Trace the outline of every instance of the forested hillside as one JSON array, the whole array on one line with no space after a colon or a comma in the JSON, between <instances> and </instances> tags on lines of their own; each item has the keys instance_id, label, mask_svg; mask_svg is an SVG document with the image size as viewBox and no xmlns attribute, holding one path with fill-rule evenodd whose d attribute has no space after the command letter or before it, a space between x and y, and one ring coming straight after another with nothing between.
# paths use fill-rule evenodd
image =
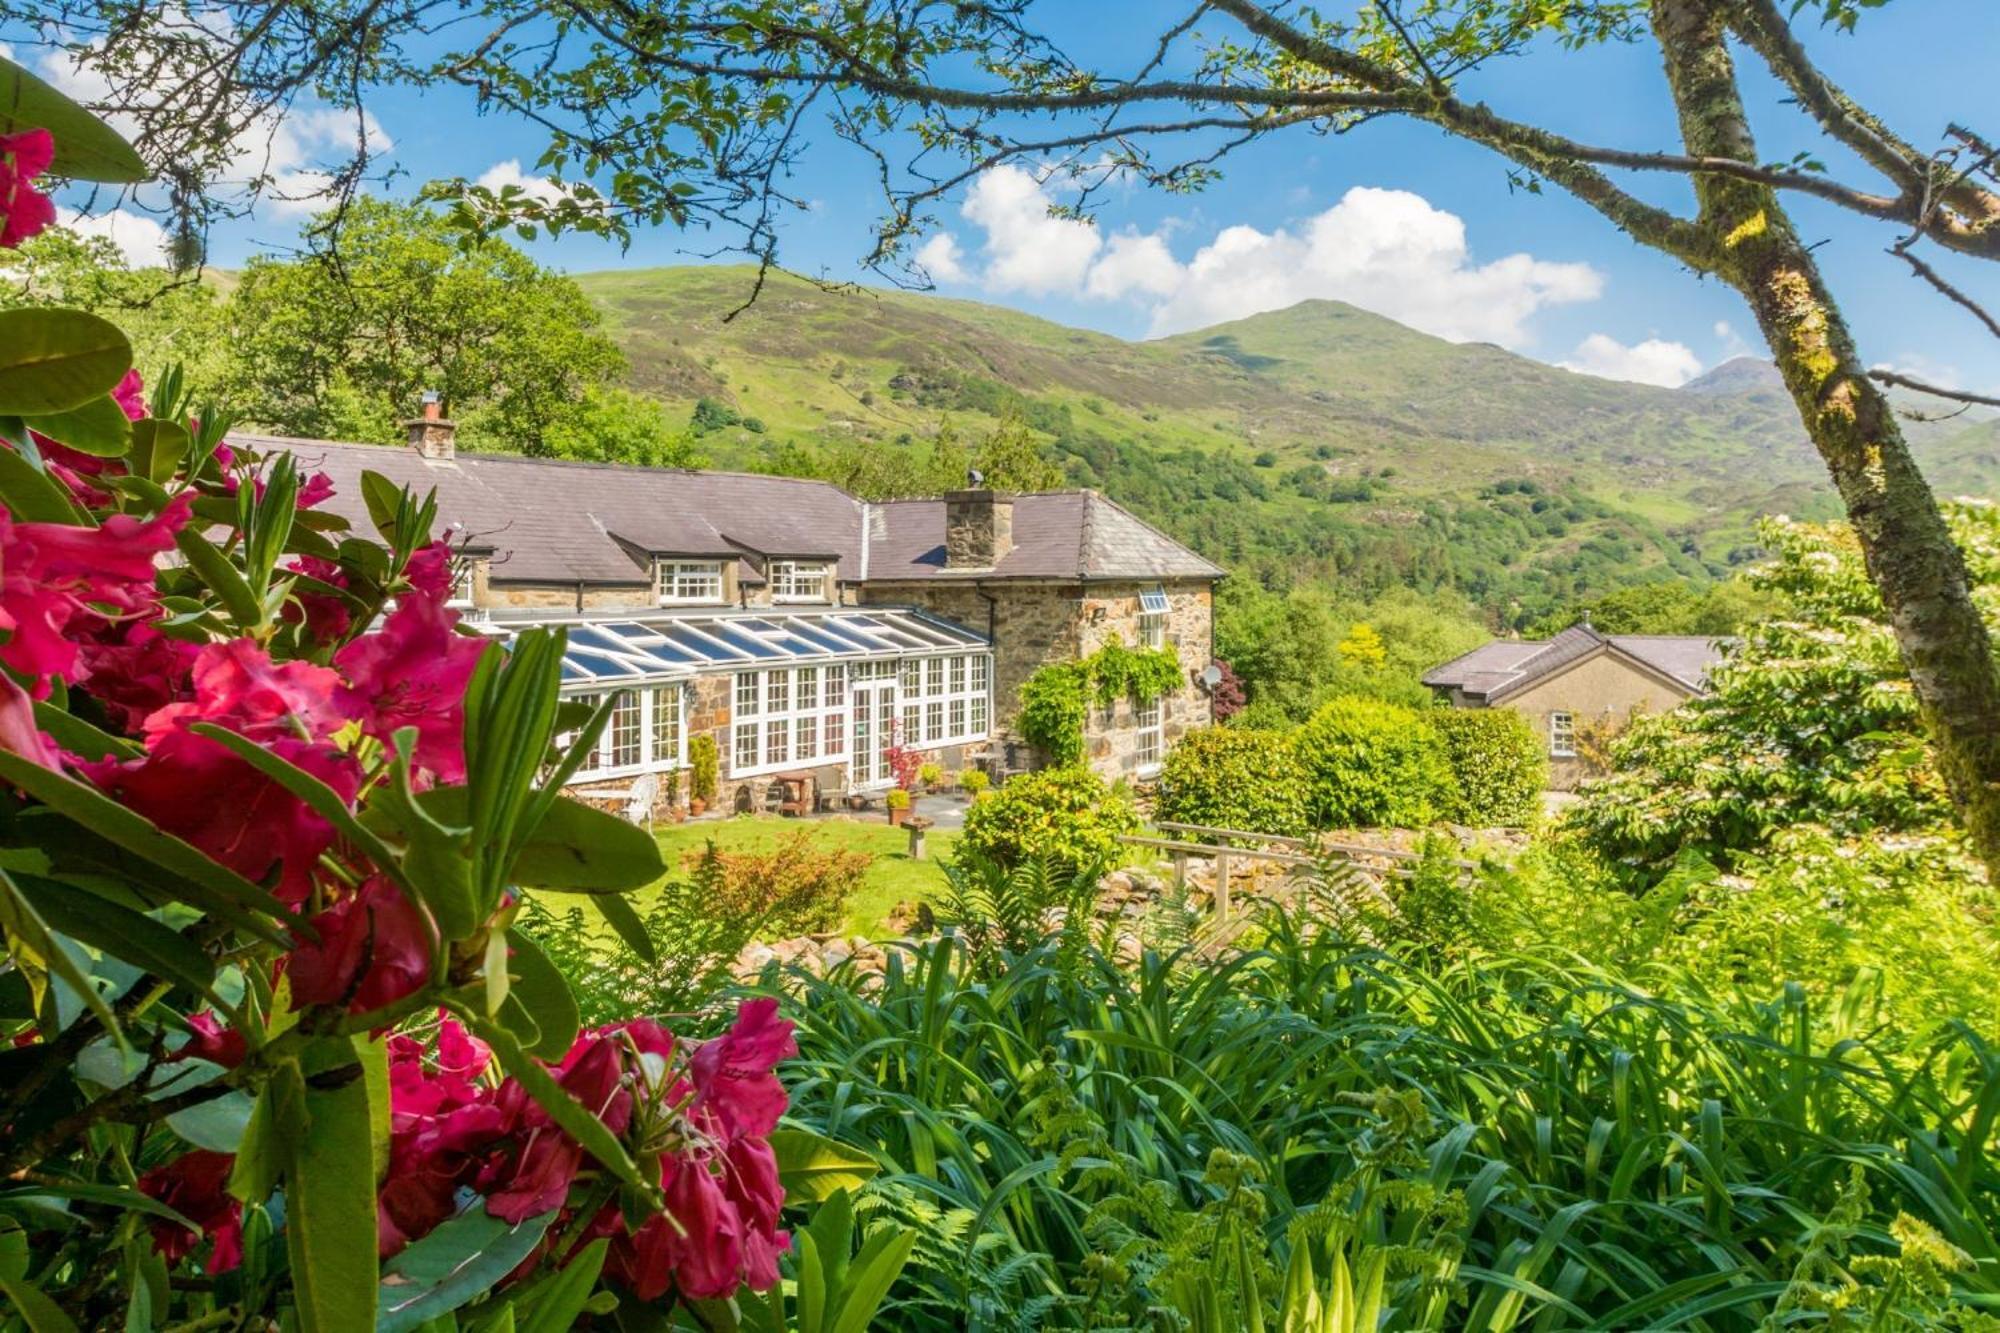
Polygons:
<instances>
[{"instance_id":1,"label":"forested hillside","mask_svg":"<svg viewBox=\"0 0 2000 1333\"><path fill-rule=\"evenodd\" d=\"M1518 623L1618 585L1674 575L1699 579L1723 574L1754 551L1753 520L1763 513L1830 516L1833 499L1790 406L1759 362L1729 363L1680 391L1592 378L1482 345L1452 344L1338 302L1316 301L1156 342L1133 343L977 303L902 292L825 288L779 275L746 310L751 274L737 267L689 267L580 275L630 360L630 386L686 409L716 465L855 476L859 454L877 477L902 453L919 468L942 424L973 440L1018 417L1074 483L1099 487L1212 557L1273 584L1333 577L1364 597L1393 586L1459 589L1499 619ZM2000 448L1993 421L1960 419L1916 427L1942 490L1989 492Z\"/></svg>"}]
</instances>

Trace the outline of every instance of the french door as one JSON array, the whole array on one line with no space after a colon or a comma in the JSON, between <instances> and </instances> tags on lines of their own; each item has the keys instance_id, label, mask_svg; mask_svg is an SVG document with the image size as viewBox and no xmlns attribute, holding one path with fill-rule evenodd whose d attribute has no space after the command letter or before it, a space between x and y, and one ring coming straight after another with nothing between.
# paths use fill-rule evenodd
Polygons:
<instances>
[{"instance_id":1,"label":"french door","mask_svg":"<svg viewBox=\"0 0 2000 1333\"><path fill-rule=\"evenodd\" d=\"M886 754L894 741L894 720L896 711L897 683L893 677L851 682L851 725L850 768L852 785L861 788L885 785L893 780Z\"/></svg>"}]
</instances>

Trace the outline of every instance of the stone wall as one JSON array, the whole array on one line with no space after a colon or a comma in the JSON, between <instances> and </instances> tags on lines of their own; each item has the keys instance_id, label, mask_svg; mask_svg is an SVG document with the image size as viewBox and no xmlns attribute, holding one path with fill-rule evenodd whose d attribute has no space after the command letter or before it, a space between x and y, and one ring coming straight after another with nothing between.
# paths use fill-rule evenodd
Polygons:
<instances>
[{"instance_id":1,"label":"stone wall","mask_svg":"<svg viewBox=\"0 0 2000 1333\"><path fill-rule=\"evenodd\" d=\"M1524 715L1546 748L1550 741L1550 715L1568 711L1578 732L1591 727L1611 734L1623 729L1637 714L1667 712L1692 696L1687 689L1608 651L1586 658L1552 678L1505 699L1500 705ZM1592 774L1582 756L1550 756L1550 789L1569 791Z\"/></svg>"},{"instance_id":2,"label":"stone wall","mask_svg":"<svg viewBox=\"0 0 2000 1333\"><path fill-rule=\"evenodd\" d=\"M1213 660L1212 641L1213 589L1209 583L1191 580L1165 583L1091 584L1080 606L1080 652L1085 656L1116 640L1130 647L1140 646L1140 592L1146 587L1163 586L1169 605L1165 627L1165 644L1177 654L1182 668L1182 687L1162 698L1162 754L1190 730L1213 724L1209 695L1195 682L1195 676ZM1085 727L1085 750L1092 767L1108 778L1138 779L1152 776L1140 766L1136 711L1130 698L1121 698L1109 710L1091 706Z\"/></svg>"}]
</instances>

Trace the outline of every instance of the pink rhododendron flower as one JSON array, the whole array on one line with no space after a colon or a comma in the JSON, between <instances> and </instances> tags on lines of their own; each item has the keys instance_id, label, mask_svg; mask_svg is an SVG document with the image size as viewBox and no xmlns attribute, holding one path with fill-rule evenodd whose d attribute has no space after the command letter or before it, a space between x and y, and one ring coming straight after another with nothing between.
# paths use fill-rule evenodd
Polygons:
<instances>
[{"instance_id":1,"label":"pink rhododendron flower","mask_svg":"<svg viewBox=\"0 0 2000 1333\"><path fill-rule=\"evenodd\" d=\"M465 777L463 735L464 691L484 648L482 641L455 633L458 614L445 607L450 585L449 550L440 542L413 556L406 574L412 584L379 630L354 640L339 651L334 660L350 681L342 696L349 713L367 733L386 742L402 727L416 727L415 764L441 782L458 782Z\"/></svg>"},{"instance_id":2,"label":"pink rhododendron flower","mask_svg":"<svg viewBox=\"0 0 2000 1333\"><path fill-rule=\"evenodd\" d=\"M234 1155L198 1149L138 1177L138 1190L179 1212L202 1229L202 1235L215 1242L205 1270L212 1275L232 1271L243 1262L241 1204L227 1192L227 1181L234 1162ZM155 1248L170 1265L185 1257L201 1239L174 1222L154 1218L149 1221Z\"/></svg>"},{"instance_id":3,"label":"pink rhododendron flower","mask_svg":"<svg viewBox=\"0 0 2000 1333\"><path fill-rule=\"evenodd\" d=\"M113 514L99 529L41 522L19 523L0 510L0 628L8 631L0 659L22 674L36 678L35 697L47 697L51 679L79 680L78 646L70 631L72 622L110 612L143 619L156 613L155 558L173 548L175 534L187 523L193 497L183 493L153 520Z\"/></svg>"},{"instance_id":4,"label":"pink rhododendron flower","mask_svg":"<svg viewBox=\"0 0 2000 1333\"><path fill-rule=\"evenodd\" d=\"M289 622L302 623L308 636L316 643L326 645L345 637L352 627L352 617L347 604L334 597L295 586L293 600L284 607L283 616ZM345 574L336 563L316 557L302 555L294 559L288 567L291 572L304 575L330 586L345 588L349 585Z\"/></svg>"},{"instance_id":5,"label":"pink rhododendron flower","mask_svg":"<svg viewBox=\"0 0 2000 1333\"><path fill-rule=\"evenodd\" d=\"M336 488L332 478L324 472L314 472L301 483L294 505L301 510L311 509L331 498L335 494Z\"/></svg>"},{"instance_id":6,"label":"pink rhododendron flower","mask_svg":"<svg viewBox=\"0 0 2000 1333\"><path fill-rule=\"evenodd\" d=\"M200 1059L230 1069L238 1067L247 1055L247 1044L241 1032L224 1027L218 1016L210 1010L188 1015L186 1021L192 1032L190 1039L168 1058L168 1062L189 1059Z\"/></svg>"},{"instance_id":7,"label":"pink rhododendron flower","mask_svg":"<svg viewBox=\"0 0 2000 1333\"><path fill-rule=\"evenodd\" d=\"M777 1018L777 999L765 998L744 1002L729 1033L698 1048L690 1062L690 1075L697 1093L696 1110L715 1116L727 1138L769 1135L787 1106L787 1094L772 1069L778 1061L796 1054L792 1022Z\"/></svg>"},{"instance_id":8,"label":"pink rhododendron flower","mask_svg":"<svg viewBox=\"0 0 2000 1333\"><path fill-rule=\"evenodd\" d=\"M334 698L343 685L337 672L305 661L274 662L264 649L248 638L209 644L197 652L191 670L194 699L162 707L146 719L142 728L149 739L197 721L212 722L254 739L293 738L321 739L342 728L346 719Z\"/></svg>"},{"instance_id":9,"label":"pink rhododendron flower","mask_svg":"<svg viewBox=\"0 0 2000 1333\"><path fill-rule=\"evenodd\" d=\"M132 369L127 371L112 391L112 396L128 419L136 421L150 415L143 393L143 380L138 370Z\"/></svg>"},{"instance_id":10,"label":"pink rhododendron flower","mask_svg":"<svg viewBox=\"0 0 2000 1333\"><path fill-rule=\"evenodd\" d=\"M79 678L85 681L87 692L117 725L130 734L141 731L147 718L168 705L192 697L192 671L203 645L170 638L144 622L125 621L106 626L97 636L79 642Z\"/></svg>"},{"instance_id":11,"label":"pink rhododendron flower","mask_svg":"<svg viewBox=\"0 0 2000 1333\"><path fill-rule=\"evenodd\" d=\"M62 755L52 739L40 730L35 718L32 700L24 689L9 676L0 672L0 749L20 756L44 768L60 772L62 767Z\"/></svg>"},{"instance_id":12,"label":"pink rhododendron flower","mask_svg":"<svg viewBox=\"0 0 2000 1333\"><path fill-rule=\"evenodd\" d=\"M56 216L53 201L33 187L32 180L49 169L54 157L54 141L48 130L36 128L10 134L0 134L0 248L14 248L34 236L54 222Z\"/></svg>"},{"instance_id":13,"label":"pink rhododendron flower","mask_svg":"<svg viewBox=\"0 0 2000 1333\"><path fill-rule=\"evenodd\" d=\"M385 877L376 877L310 921L318 941L299 944L288 957L286 971L295 1005L341 1005L357 1013L379 1008L417 992L430 978L430 953L422 913Z\"/></svg>"}]
</instances>

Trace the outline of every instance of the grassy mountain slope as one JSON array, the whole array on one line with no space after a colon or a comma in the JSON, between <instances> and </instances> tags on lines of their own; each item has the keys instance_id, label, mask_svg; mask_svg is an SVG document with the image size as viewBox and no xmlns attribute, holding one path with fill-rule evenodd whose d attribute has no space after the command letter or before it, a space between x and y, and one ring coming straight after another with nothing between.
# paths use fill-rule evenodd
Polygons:
<instances>
[{"instance_id":1,"label":"grassy mountain slope","mask_svg":"<svg viewBox=\"0 0 2000 1333\"><path fill-rule=\"evenodd\" d=\"M764 428L716 431L704 443L719 465L796 468L817 449L923 449L945 419L974 436L1011 411L1029 421L1077 483L1098 486L1211 556L1270 582L1334 575L1366 592L1399 583L1462 591L1504 619L1527 618L1564 599L1648 576L1718 573L1745 554L1758 513L1832 514L1832 497L1788 401L1759 362L1726 364L1686 389L1670 390L1576 375L1487 345L1449 343L1339 302L1315 301L1159 341L1134 343L979 303L877 289L832 291L777 275L754 304L729 319L751 289L748 269L705 266L582 274L579 279L630 356L632 387L687 407L703 395L725 401ZM2000 425L1960 420L1919 427L1919 446L1946 489L1989 491L2000 472Z\"/></svg>"}]
</instances>

